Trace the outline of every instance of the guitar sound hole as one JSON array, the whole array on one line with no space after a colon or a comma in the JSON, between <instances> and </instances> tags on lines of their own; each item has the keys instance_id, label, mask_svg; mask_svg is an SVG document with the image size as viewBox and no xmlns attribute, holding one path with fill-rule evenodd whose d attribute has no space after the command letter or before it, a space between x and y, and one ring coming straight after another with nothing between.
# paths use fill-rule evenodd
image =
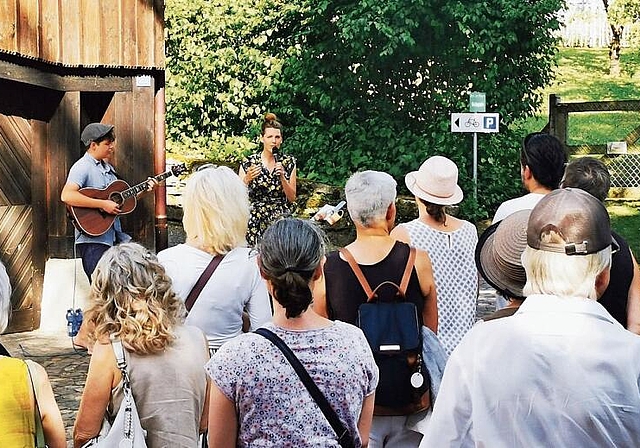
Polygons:
<instances>
[{"instance_id":1,"label":"guitar sound hole","mask_svg":"<svg viewBox=\"0 0 640 448\"><path fill-rule=\"evenodd\" d=\"M119 192L114 192L116 193L112 193L109 197L110 200L118 204L118 205L122 205L124 201L123 197L122 196Z\"/></svg>"}]
</instances>

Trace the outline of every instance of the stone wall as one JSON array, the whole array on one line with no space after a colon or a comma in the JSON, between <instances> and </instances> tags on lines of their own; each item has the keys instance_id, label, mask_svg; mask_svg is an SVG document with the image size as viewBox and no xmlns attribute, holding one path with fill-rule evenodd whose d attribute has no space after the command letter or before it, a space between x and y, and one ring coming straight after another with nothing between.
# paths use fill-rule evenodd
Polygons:
<instances>
[{"instance_id":1,"label":"stone wall","mask_svg":"<svg viewBox=\"0 0 640 448\"><path fill-rule=\"evenodd\" d=\"M304 219L309 219L325 204L335 205L344 199L344 191L343 187L332 186L309 181L302 179L298 179L297 186L297 198L294 216ZM167 213L170 224L169 246L174 245L184 240L184 236L181 232L182 211L179 184L168 187L168 208ZM345 214L338 222L331 226L324 222L318 223L326 234L331 247L343 246L355 239L355 229L345 207ZM397 222L405 222L417 218L417 208L412 197L399 197L397 203Z\"/></svg>"}]
</instances>

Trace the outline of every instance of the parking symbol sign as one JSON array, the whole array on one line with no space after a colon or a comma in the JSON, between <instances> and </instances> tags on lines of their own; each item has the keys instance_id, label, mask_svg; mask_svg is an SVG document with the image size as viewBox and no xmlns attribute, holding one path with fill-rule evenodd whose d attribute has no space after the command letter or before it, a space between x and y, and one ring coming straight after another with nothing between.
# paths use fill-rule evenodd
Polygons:
<instances>
[{"instance_id":1,"label":"parking symbol sign","mask_svg":"<svg viewBox=\"0 0 640 448\"><path fill-rule=\"evenodd\" d=\"M495 133L499 132L499 122L500 118L498 113L451 113L451 132L484 133Z\"/></svg>"},{"instance_id":2,"label":"parking symbol sign","mask_svg":"<svg viewBox=\"0 0 640 448\"><path fill-rule=\"evenodd\" d=\"M492 116L485 116L484 119L483 128L487 130L496 130L497 128L497 121L496 117Z\"/></svg>"}]
</instances>

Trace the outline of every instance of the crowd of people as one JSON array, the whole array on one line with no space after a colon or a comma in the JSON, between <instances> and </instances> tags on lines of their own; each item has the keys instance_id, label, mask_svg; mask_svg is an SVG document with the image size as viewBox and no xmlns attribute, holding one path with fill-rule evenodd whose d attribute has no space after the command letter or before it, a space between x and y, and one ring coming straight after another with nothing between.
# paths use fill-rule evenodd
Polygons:
<instances>
[{"instance_id":1,"label":"crowd of people","mask_svg":"<svg viewBox=\"0 0 640 448\"><path fill-rule=\"evenodd\" d=\"M464 200L455 162L436 154L404 177L406 187L414 196L419 217L409 222L396 224L397 182L387 173L369 170L352 174L344 188L347 209L356 231L355 241L327 254L325 237L317 222L288 216L296 194L296 160L281 153L282 125L268 113L261 130L262 151L243 162L237 174L227 167L203 166L189 177L183 200L186 242L155 254L122 236L115 224L110 234L99 240L77 235L87 275L91 278L90 307L84 312L93 353L73 432L75 447L89 446L105 429L103 421L114 421L130 386L149 447L307 447L595 447L636 447L640 436L640 273L628 243L612 230L604 202L610 186L608 168L596 159L582 158L569 162L562 144L552 135L537 133L525 138L520 156L523 186L530 193L500 205L492 225L479 236L473 224L453 216L449 207ZM39 419L49 447L65 447L64 427L45 371L38 364L13 358L5 351L0 352L0 375L5 393L0 394L0 446L34 446ZM88 201L77 196L86 182L105 183L116 173L104 159L114 151L113 126L91 124L82 137L88 152L70 174L62 199L71 203L118 213L111 201ZM504 299L504 307L476 323L479 275ZM6 327L10 309L10 280L0 263L0 331ZM114 344L124 347L125 371Z\"/></svg>"}]
</instances>

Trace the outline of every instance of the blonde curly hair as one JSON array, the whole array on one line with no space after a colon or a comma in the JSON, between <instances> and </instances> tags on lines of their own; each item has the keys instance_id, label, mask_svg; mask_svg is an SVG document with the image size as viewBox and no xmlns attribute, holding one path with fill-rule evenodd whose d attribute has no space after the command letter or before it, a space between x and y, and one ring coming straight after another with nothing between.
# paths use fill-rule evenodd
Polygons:
<instances>
[{"instance_id":1,"label":"blonde curly hair","mask_svg":"<svg viewBox=\"0 0 640 448\"><path fill-rule=\"evenodd\" d=\"M160 352L175 340L174 328L183 321L185 313L184 305L172 290L172 283L156 256L137 243L125 243L110 248L101 258L94 273L90 294L91 306L86 313L87 319L95 323L93 338L97 340L103 340L113 334L120 339L129 349L138 354L152 354Z\"/></svg>"}]
</instances>

